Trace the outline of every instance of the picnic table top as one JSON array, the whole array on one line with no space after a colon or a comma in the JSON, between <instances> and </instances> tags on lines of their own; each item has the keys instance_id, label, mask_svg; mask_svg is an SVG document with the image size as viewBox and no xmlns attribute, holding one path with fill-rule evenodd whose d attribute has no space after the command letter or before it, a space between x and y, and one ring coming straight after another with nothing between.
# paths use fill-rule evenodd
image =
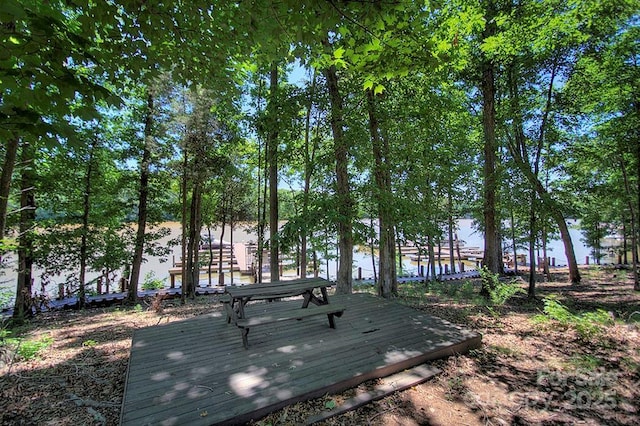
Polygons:
<instances>
[{"instance_id":1,"label":"picnic table top","mask_svg":"<svg viewBox=\"0 0 640 426\"><path fill-rule=\"evenodd\" d=\"M279 281L268 283L251 284L242 286L228 286L225 291L234 299L246 298L269 297L280 297L300 295L316 288L325 288L331 286L332 283L322 278L307 278L298 280L284 281Z\"/></svg>"}]
</instances>

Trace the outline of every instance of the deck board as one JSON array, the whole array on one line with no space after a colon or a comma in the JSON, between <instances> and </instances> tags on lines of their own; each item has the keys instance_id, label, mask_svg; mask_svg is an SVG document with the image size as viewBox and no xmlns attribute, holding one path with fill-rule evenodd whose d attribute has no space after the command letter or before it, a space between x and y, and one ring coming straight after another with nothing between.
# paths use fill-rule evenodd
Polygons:
<instances>
[{"instance_id":1,"label":"deck board","mask_svg":"<svg viewBox=\"0 0 640 426\"><path fill-rule=\"evenodd\" d=\"M296 402L353 387L369 379L383 377L426 362L456 353L463 353L480 345L480 335L414 309L366 294L331 296L331 302L345 306L346 310L341 318L336 318L336 329L330 329L326 317L320 316L255 327L249 334L249 350L243 348L240 330L235 325L227 324L223 309L194 318L137 330L133 338L121 418L121 425L158 424L196 424L240 423L259 418L274 410ZM290 308L302 302L295 300L247 305L247 316Z\"/></svg>"}]
</instances>

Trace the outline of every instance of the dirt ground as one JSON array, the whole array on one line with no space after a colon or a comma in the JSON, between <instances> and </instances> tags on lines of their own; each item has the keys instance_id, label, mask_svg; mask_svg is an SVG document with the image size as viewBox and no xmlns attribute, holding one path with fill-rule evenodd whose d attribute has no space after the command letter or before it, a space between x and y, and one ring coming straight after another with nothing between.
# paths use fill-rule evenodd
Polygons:
<instances>
[{"instance_id":1,"label":"dirt ground","mask_svg":"<svg viewBox=\"0 0 640 426\"><path fill-rule=\"evenodd\" d=\"M520 295L512 297L505 305L488 307L473 297L450 290L462 282L428 292L416 284L408 291L401 290L400 301L483 334L483 345L470 353L432 362L443 372L429 381L325 421L329 425L420 425L591 424L640 425L640 292L634 292L626 271L593 268L583 270L583 283L577 286L566 284L566 273L557 272L550 281L538 284L538 300L533 302ZM131 338L135 329L210 312L219 306L214 298L202 297L182 307L177 301L163 301L160 306L151 299L135 307L117 307L44 313L20 329L11 330L11 337L20 337L23 342L48 342L38 355L27 361L15 355L15 347L6 341L0 347L0 425L113 425L118 424ZM542 298L553 293L574 315L604 309L612 319L600 329L585 334L572 323L536 320L543 308ZM310 415L321 413L351 397L357 391L353 389L338 395L331 395L287 407L254 423L261 426L302 424Z\"/></svg>"}]
</instances>

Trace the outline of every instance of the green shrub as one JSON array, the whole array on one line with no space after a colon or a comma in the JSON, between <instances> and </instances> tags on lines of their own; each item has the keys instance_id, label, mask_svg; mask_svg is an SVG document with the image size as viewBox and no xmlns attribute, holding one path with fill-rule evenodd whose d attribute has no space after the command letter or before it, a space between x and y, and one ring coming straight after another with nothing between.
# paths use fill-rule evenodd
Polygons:
<instances>
[{"instance_id":1,"label":"green shrub","mask_svg":"<svg viewBox=\"0 0 640 426\"><path fill-rule=\"evenodd\" d=\"M89 340L85 340L82 344L83 347L93 347L97 346L98 342L92 339L87 339Z\"/></svg>"},{"instance_id":2,"label":"green shrub","mask_svg":"<svg viewBox=\"0 0 640 426\"><path fill-rule=\"evenodd\" d=\"M498 275L489 271L486 267L482 267L479 272L484 286L489 292L489 299L493 305L501 306L505 304L507 300L517 294L521 293L523 294L527 292L520 286L516 280L505 281L501 281Z\"/></svg>"},{"instance_id":3,"label":"green shrub","mask_svg":"<svg viewBox=\"0 0 640 426\"><path fill-rule=\"evenodd\" d=\"M563 327L570 327L576 330L578 335L581 340L588 340L604 333L604 326L612 324L613 320L609 313L602 309L598 309L594 312L588 312L577 314L572 313L568 308L558 301L556 295L550 295L544 298L544 306L543 311L544 315L538 315L534 317L534 321L539 322L545 322L549 320L553 320Z\"/></svg>"},{"instance_id":4,"label":"green shrub","mask_svg":"<svg viewBox=\"0 0 640 426\"><path fill-rule=\"evenodd\" d=\"M160 279L156 277L154 272L152 271L146 274L142 286L142 290L158 290L164 288L164 280Z\"/></svg>"},{"instance_id":5,"label":"green shrub","mask_svg":"<svg viewBox=\"0 0 640 426\"><path fill-rule=\"evenodd\" d=\"M12 352L16 358L15 359L28 361L33 359L39 355L41 351L51 346L53 342L53 338L49 335L44 336L38 339L32 340L26 340L22 338L18 338L10 337L11 332L8 330L0 330L0 344L4 349L8 349L8 352Z\"/></svg>"}]
</instances>

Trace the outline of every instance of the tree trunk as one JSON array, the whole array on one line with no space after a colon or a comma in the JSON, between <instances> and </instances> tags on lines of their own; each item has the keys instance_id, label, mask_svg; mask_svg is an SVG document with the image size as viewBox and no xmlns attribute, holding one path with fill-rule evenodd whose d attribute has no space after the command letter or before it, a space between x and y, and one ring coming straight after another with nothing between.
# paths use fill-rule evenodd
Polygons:
<instances>
[{"instance_id":1,"label":"tree trunk","mask_svg":"<svg viewBox=\"0 0 640 426\"><path fill-rule=\"evenodd\" d=\"M336 187L338 224L337 222L339 242L338 246L340 255L337 276L336 294L350 294L352 290L353 236L352 224L353 220L353 210L348 172L349 150L348 142L344 136L343 108L338 86L338 78L335 66L331 66L325 70L331 109L330 121L334 140L334 153L336 164Z\"/></svg>"},{"instance_id":2,"label":"tree trunk","mask_svg":"<svg viewBox=\"0 0 640 426\"><path fill-rule=\"evenodd\" d=\"M463 260L461 256L460 243L457 232L454 236L456 244L456 248L457 256L459 264L459 271L462 272L463 272Z\"/></svg>"},{"instance_id":3,"label":"tree trunk","mask_svg":"<svg viewBox=\"0 0 640 426\"><path fill-rule=\"evenodd\" d=\"M370 246L371 256L373 275L374 283L378 283L377 269L376 265L375 252L375 238L372 237L371 240ZM374 233L375 231L373 219L372 217L370 220L370 225Z\"/></svg>"},{"instance_id":4,"label":"tree trunk","mask_svg":"<svg viewBox=\"0 0 640 426\"><path fill-rule=\"evenodd\" d=\"M201 226L201 215L202 185L199 179L195 179L192 195L189 217L189 229L187 255L187 268L186 273L189 278L185 284L186 298L195 299L195 291L196 287L199 283L200 270L199 263L199 251ZM197 163L195 167L197 171L199 166Z\"/></svg>"},{"instance_id":5,"label":"tree trunk","mask_svg":"<svg viewBox=\"0 0 640 426\"><path fill-rule=\"evenodd\" d=\"M484 142L483 188L483 212L485 229L484 238L484 252L483 265L491 272L499 274L504 273L496 205L496 197L498 186L498 175L496 171L497 153L496 122L495 97L496 93L495 80L495 66L490 58L484 57L481 66L482 72L481 91L483 100L482 111ZM497 33L494 18L496 14L494 2L489 0L486 15L486 25L483 35L483 40L493 36ZM482 288L483 294L488 294L487 289Z\"/></svg>"},{"instance_id":6,"label":"tree trunk","mask_svg":"<svg viewBox=\"0 0 640 426\"><path fill-rule=\"evenodd\" d=\"M226 223L226 208L224 200L221 207L223 207L221 228L221 234L219 244L219 258L218 271L219 285L224 286L224 281L223 258L224 252L223 241L225 233ZM232 270L232 264L231 267Z\"/></svg>"},{"instance_id":7,"label":"tree trunk","mask_svg":"<svg viewBox=\"0 0 640 426\"><path fill-rule=\"evenodd\" d=\"M433 238L430 234L428 237L428 254L429 262L430 274L429 280L433 282L436 278L436 274L435 251L433 239Z\"/></svg>"},{"instance_id":8,"label":"tree trunk","mask_svg":"<svg viewBox=\"0 0 640 426\"><path fill-rule=\"evenodd\" d=\"M19 140L18 136L11 136L7 142L5 149L5 156L1 175L0 176L0 244L4 238L5 233L9 195L12 177L17 155ZM0 260L2 255L2 249L0 249Z\"/></svg>"},{"instance_id":9,"label":"tree trunk","mask_svg":"<svg viewBox=\"0 0 640 426\"><path fill-rule=\"evenodd\" d=\"M304 140L305 144L304 155L305 155L304 172L303 200L302 211L302 215L307 221L309 203L311 179L315 164L315 157L318 145L318 137L312 146L311 141L311 118L315 93L316 81L316 74L314 69L309 96L309 102L307 106L307 112L305 118L305 133ZM308 234L307 230L304 226L301 231L300 240L301 247L300 254L300 278L306 278L307 264L307 238Z\"/></svg>"},{"instance_id":10,"label":"tree trunk","mask_svg":"<svg viewBox=\"0 0 640 426\"><path fill-rule=\"evenodd\" d=\"M234 216L233 211L229 218L230 236L230 279L231 285L234 285L234 226L235 228L234 220Z\"/></svg>"},{"instance_id":11,"label":"tree trunk","mask_svg":"<svg viewBox=\"0 0 640 426\"><path fill-rule=\"evenodd\" d=\"M89 155L86 174L85 177L85 184L83 198L83 209L81 235L80 254L80 264L79 283L78 304L80 309L84 308L85 302L85 282L88 253L87 241L89 232L89 218L91 203L90 205L92 192L91 182L94 163L94 152L96 144L96 141L94 137L89 147Z\"/></svg>"},{"instance_id":12,"label":"tree trunk","mask_svg":"<svg viewBox=\"0 0 640 426\"><path fill-rule=\"evenodd\" d=\"M279 257L278 224L279 217L278 206L278 126L279 121L278 116L278 69L276 64L272 64L270 74L270 85L269 114L270 118L268 122L271 127L269 130L267 143L269 170L269 229L270 251L270 282L279 281Z\"/></svg>"},{"instance_id":13,"label":"tree trunk","mask_svg":"<svg viewBox=\"0 0 640 426\"><path fill-rule=\"evenodd\" d=\"M257 216L258 220L257 227L257 248L254 261L256 269L255 278L258 283L262 282L263 257L264 247L264 238L265 220L264 216L266 199L265 200L266 190L266 182L263 183L263 173L266 181L266 164L263 172L263 165L262 145L260 142L260 136L258 136L258 154L257 205ZM259 80L257 100L258 107L257 108L260 113L262 95L263 82L261 77ZM264 156L266 158L266 152Z\"/></svg>"},{"instance_id":14,"label":"tree trunk","mask_svg":"<svg viewBox=\"0 0 640 426\"><path fill-rule=\"evenodd\" d=\"M511 235L513 254L513 260L514 274L518 276L517 250L516 234L515 227L515 221L514 212L512 208L511 210Z\"/></svg>"},{"instance_id":15,"label":"tree trunk","mask_svg":"<svg viewBox=\"0 0 640 426\"><path fill-rule=\"evenodd\" d=\"M181 280L182 280L181 287L181 300L182 304L186 304L186 284L189 279L187 275L187 269L186 265L187 261L187 240L188 226L187 222L188 182L188 150L186 144L183 150L183 171L181 189L181 231Z\"/></svg>"},{"instance_id":16,"label":"tree trunk","mask_svg":"<svg viewBox=\"0 0 640 426\"><path fill-rule=\"evenodd\" d=\"M451 270L452 275L456 273L455 258L454 243L453 234L454 236L453 204L452 195L451 193L453 189L449 188L448 195L448 230L449 250L449 254Z\"/></svg>"},{"instance_id":17,"label":"tree trunk","mask_svg":"<svg viewBox=\"0 0 640 426\"><path fill-rule=\"evenodd\" d=\"M16 293L13 317L18 324L23 322L27 317L31 317L33 313L32 308L32 279L33 251L33 245L35 214L36 209L34 191L35 178L34 165L34 148L28 142L22 145L21 159L22 167L21 175L20 218L19 231L20 231L18 251L18 273Z\"/></svg>"},{"instance_id":18,"label":"tree trunk","mask_svg":"<svg viewBox=\"0 0 640 426\"><path fill-rule=\"evenodd\" d=\"M211 226L207 226L208 249L208 253L209 257L207 273L208 281L208 286L211 287L212 285L212 277L213 255L213 243L212 245L213 240L211 230Z\"/></svg>"},{"instance_id":19,"label":"tree trunk","mask_svg":"<svg viewBox=\"0 0 640 426\"><path fill-rule=\"evenodd\" d=\"M636 196L636 212L635 219L632 228L635 228L633 232L634 238L633 243L635 260L633 265L634 275L634 291L640 291L640 280L638 276L638 242L640 235L640 231L637 220L640 213L640 133L640 129L636 125L635 132L635 151L636 173L636 186L635 190ZM636 117L640 116L640 100L636 97L634 100L634 108L636 113Z\"/></svg>"},{"instance_id":20,"label":"tree trunk","mask_svg":"<svg viewBox=\"0 0 640 426\"><path fill-rule=\"evenodd\" d=\"M442 280L443 275L442 258L442 244L441 239L442 238L438 237L437 242L438 253L437 251L438 264L439 274L438 278L441 282Z\"/></svg>"},{"instance_id":21,"label":"tree trunk","mask_svg":"<svg viewBox=\"0 0 640 426\"><path fill-rule=\"evenodd\" d=\"M535 246L537 230L536 229L536 223L535 202L536 196L535 192L531 191L530 196L531 200L530 203L529 232L529 246L530 268L529 273L528 294L528 298L533 299L535 298L536 279L536 271Z\"/></svg>"},{"instance_id":22,"label":"tree trunk","mask_svg":"<svg viewBox=\"0 0 640 426\"><path fill-rule=\"evenodd\" d=\"M143 259L148 208L149 184L151 156L151 150L154 142L152 132L153 123L154 103L153 93L149 93L147 97L147 109L145 119L143 150L140 169L140 177L139 198L137 228L131 272L127 298L130 303L135 303L137 299L138 287L141 266Z\"/></svg>"},{"instance_id":23,"label":"tree trunk","mask_svg":"<svg viewBox=\"0 0 640 426\"><path fill-rule=\"evenodd\" d=\"M532 185L547 211L556 223L559 229L564 246L565 254L567 258L569 270L569 276L571 283L576 284L580 282L581 278L576 259L573 245L566 221L559 205L546 190L540 181L529 168L529 165L524 163L521 156L516 153L514 156L515 163Z\"/></svg>"},{"instance_id":24,"label":"tree trunk","mask_svg":"<svg viewBox=\"0 0 640 426\"><path fill-rule=\"evenodd\" d=\"M378 209L379 229L379 267L378 294L383 297L389 298L397 294L397 281L395 263L395 226L393 217L391 179L390 172L386 165L389 158L389 149L387 141L381 137L376 109L374 92L369 88L366 92L369 121L369 127L372 143L374 161L375 197Z\"/></svg>"},{"instance_id":25,"label":"tree trunk","mask_svg":"<svg viewBox=\"0 0 640 426\"><path fill-rule=\"evenodd\" d=\"M632 274L634 285L634 290L640 291L640 278L638 272L638 261L639 263L637 247L638 245L637 213L635 210L635 205L633 199L632 191L624 160L622 157L619 162L622 170L626 196L629 212L631 225L632 255Z\"/></svg>"}]
</instances>

